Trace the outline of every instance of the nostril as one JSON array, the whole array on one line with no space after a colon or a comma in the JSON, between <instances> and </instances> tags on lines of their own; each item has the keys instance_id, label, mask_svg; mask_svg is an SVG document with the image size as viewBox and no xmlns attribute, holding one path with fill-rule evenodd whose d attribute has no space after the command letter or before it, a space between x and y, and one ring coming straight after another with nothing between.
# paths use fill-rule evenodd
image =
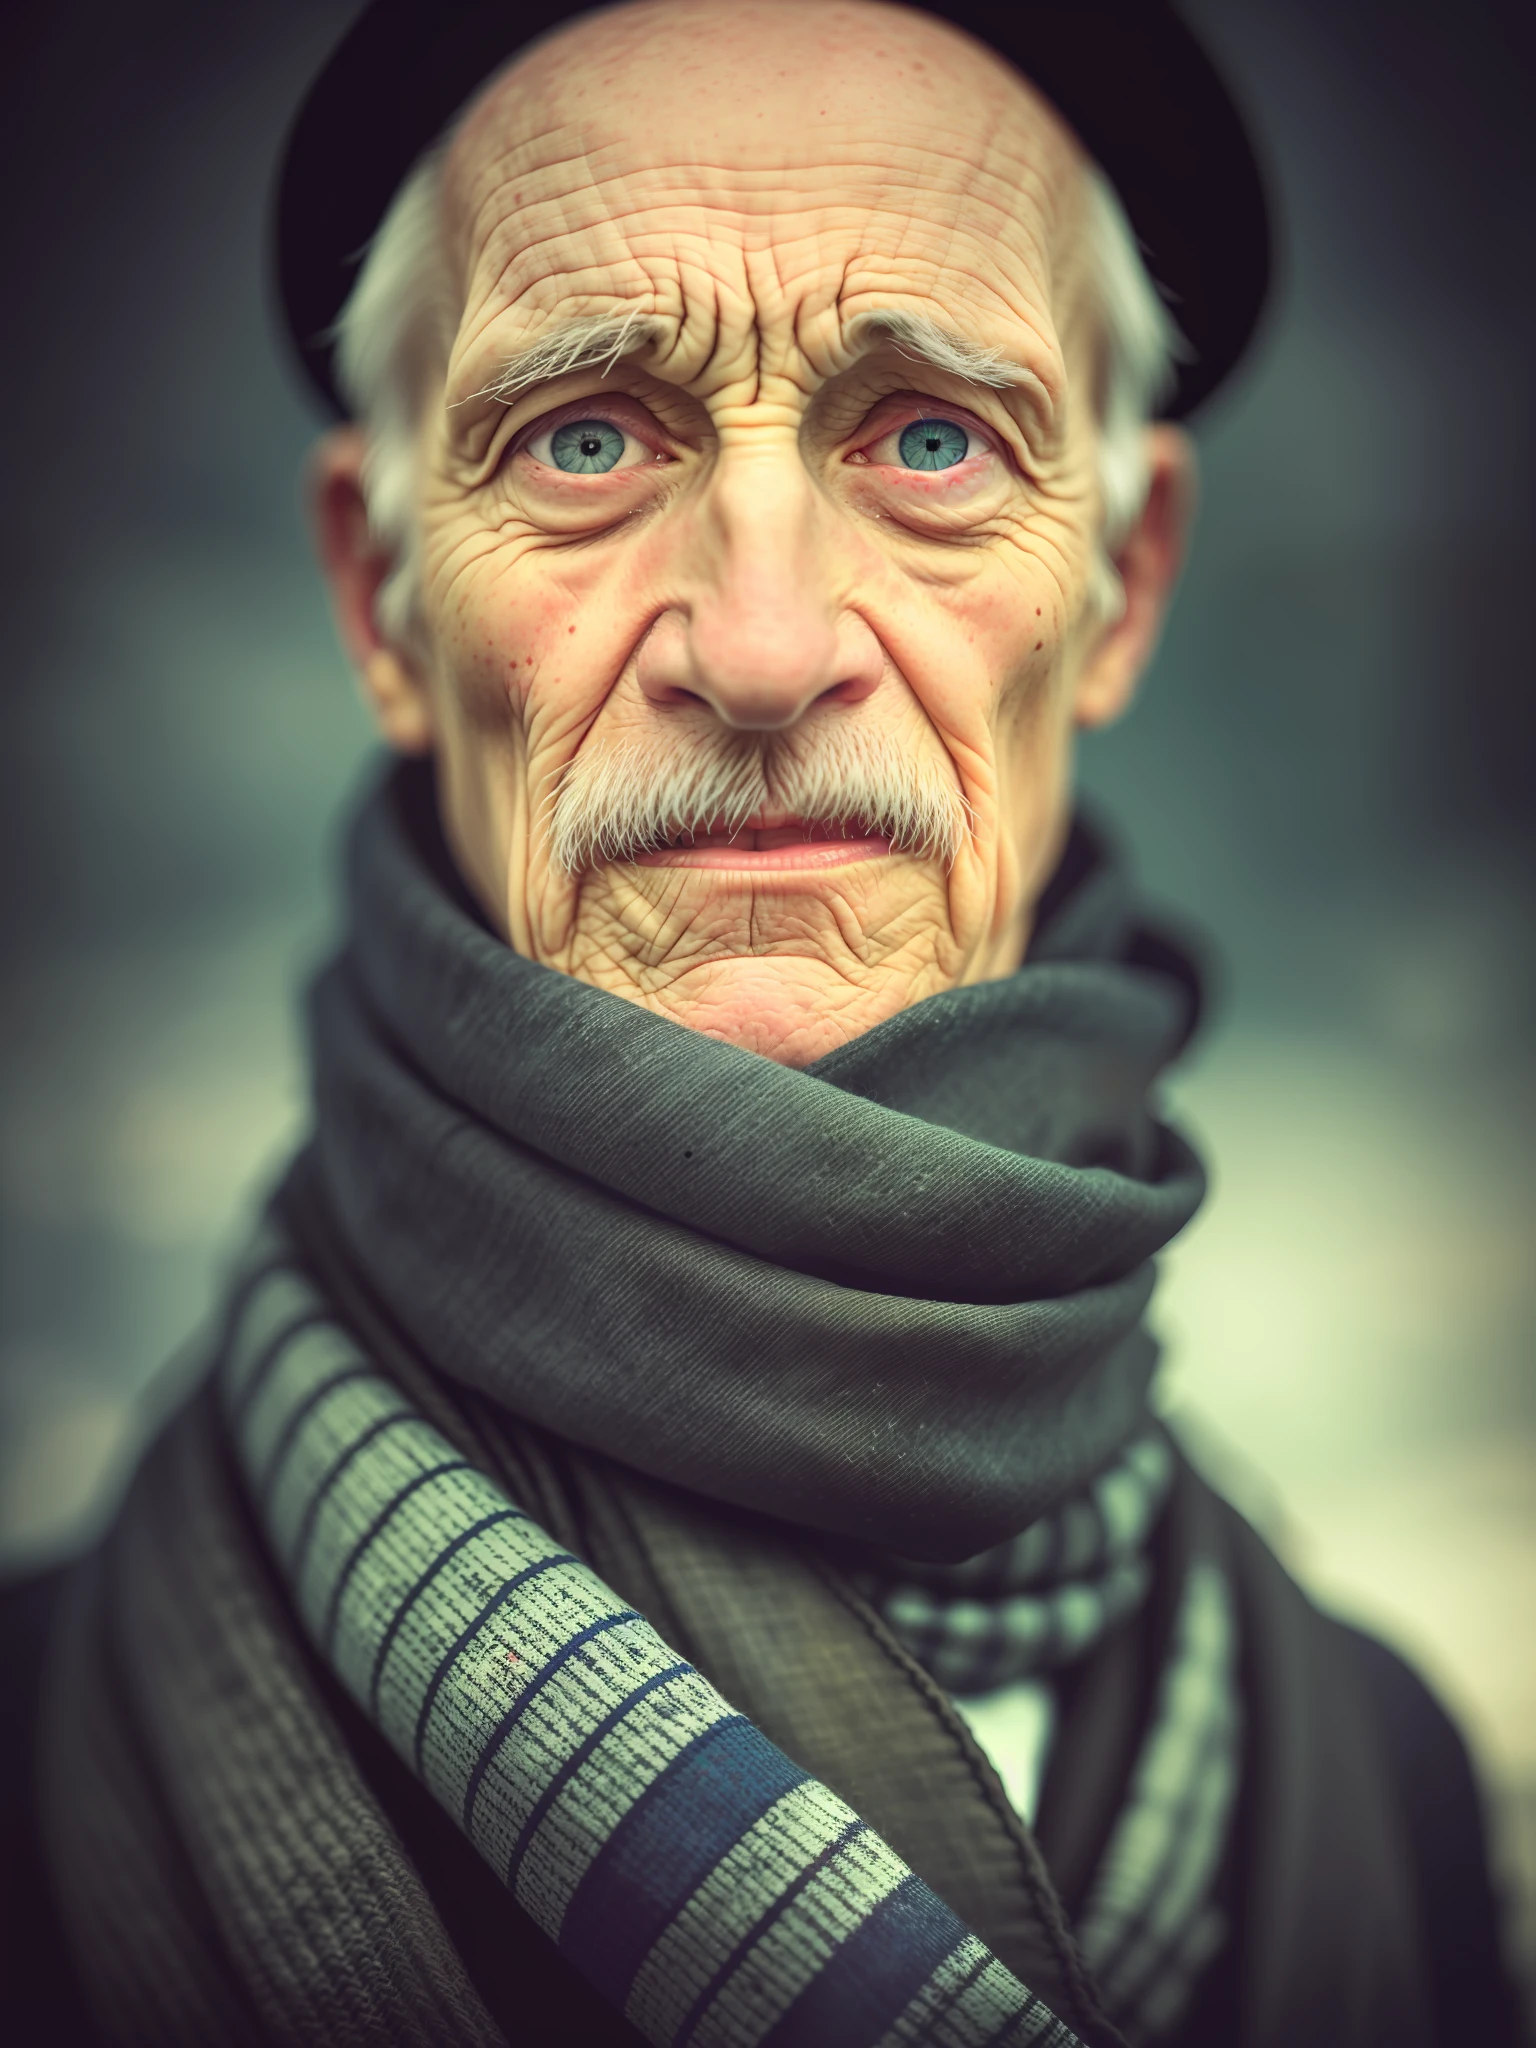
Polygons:
<instances>
[{"instance_id":1,"label":"nostril","mask_svg":"<svg viewBox=\"0 0 1536 2048\"><path fill-rule=\"evenodd\" d=\"M824 704L840 704L849 705L863 702L873 694L879 683L879 673L850 675L823 692L817 701Z\"/></svg>"},{"instance_id":2,"label":"nostril","mask_svg":"<svg viewBox=\"0 0 1536 2048\"><path fill-rule=\"evenodd\" d=\"M645 694L652 703L663 707L687 705L700 705L708 708L708 700L702 693L679 684L656 682L646 688Z\"/></svg>"}]
</instances>

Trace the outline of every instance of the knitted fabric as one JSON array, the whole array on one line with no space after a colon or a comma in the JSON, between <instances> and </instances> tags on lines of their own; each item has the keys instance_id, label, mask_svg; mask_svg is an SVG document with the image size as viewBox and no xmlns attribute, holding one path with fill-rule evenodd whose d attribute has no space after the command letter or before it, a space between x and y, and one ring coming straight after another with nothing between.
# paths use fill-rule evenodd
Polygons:
<instances>
[{"instance_id":1,"label":"knitted fabric","mask_svg":"<svg viewBox=\"0 0 1536 2048\"><path fill-rule=\"evenodd\" d=\"M229 1421L251 1496L310 1636L352 1695L497 1870L520 1905L648 2040L669 2048L851 2048L933 2042L952 2048L1073 2048L1077 2040L840 1799L793 1764L617 1596L449 1445L323 1312L317 1296L292 1269L278 1268L250 1290L223 1368Z\"/></svg>"}]
</instances>

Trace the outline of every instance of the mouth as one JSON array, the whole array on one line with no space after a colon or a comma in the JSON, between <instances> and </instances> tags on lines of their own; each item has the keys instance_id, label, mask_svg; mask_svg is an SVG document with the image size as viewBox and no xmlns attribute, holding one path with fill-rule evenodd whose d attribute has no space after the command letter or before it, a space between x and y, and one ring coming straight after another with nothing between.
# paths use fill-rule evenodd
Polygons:
<instances>
[{"instance_id":1,"label":"mouth","mask_svg":"<svg viewBox=\"0 0 1536 2048\"><path fill-rule=\"evenodd\" d=\"M858 820L808 820L764 811L736 828L680 833L666 845L634 857L634 865L648 867L686 867L761 873L831 868L888 854L892 850L890 837L870 830Z\"/></svg>"}]
</instances>

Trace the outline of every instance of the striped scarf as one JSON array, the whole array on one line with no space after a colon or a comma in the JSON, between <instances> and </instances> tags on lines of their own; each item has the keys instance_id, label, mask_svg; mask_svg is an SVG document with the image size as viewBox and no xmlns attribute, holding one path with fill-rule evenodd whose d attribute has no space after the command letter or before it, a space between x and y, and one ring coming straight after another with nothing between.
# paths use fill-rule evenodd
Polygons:
<instances>
[{"instance_id":1,"label":"striped scarf","mask_svg":"<svg viewBox=\"0 0 1536 2048\"><path fill-rule=\"evenodd\" d=\"M648 2040L674 2048L711 2044L1038 2043L1065 2048L1076 2039L839 1798L794 1765L626 1604L447 1441L328 1315L311 1285L282 1265L248 1291L226 1352L221 1384L239 1460L265 1532L310 1637L350 1693L558 1947ZM1115 2017L1132 2040L1151 2040L1180 2015L1195 1976L1224 1931L1210 1897L1237 1771L1231 1604L1219 1569L1200 1565L1189 1574L1158 1704L1079 1933ZM1088 1496L1100 1536L1089 1545L1082 1514L1059 1516L1051 1541L1065 1561L1123 1548L1166 1490L1168 1450L1156 1437L1133 1448ZM1010 1547L1040 1564L1047 1538Z\"/></svg>"},{"instance_id":2,"label":"striped scarf","mask_svg":"<svg viewBox=\"0 0 1536 2048\"><path fill-rule=\"evenodd\" d=\"M315 997L316 1134L275 1206L281 1258L227 1319L213 1383L158 1438L99 1552L71 1573L40 1715L45 1838L73 1955L105 2036L120 2048L261 2044L491 2048L578 2007L593 2022L663 2042L1149 2042L1171 2032L1230 1909L1244 1922L1201 2010L1252 2048L1303 2040L1419 2039L1422 2001L1399 1815L1343 1632L1314 1614L1256 1538L1183 1466L1146 1551L1157 1567L1141 1614L1139 1524L1156 1514L1157 1473L1114 1466L1145 1425L1151 1260L1199 1200L1199 1164L1152 1112L1150 1090L1190 1024L1191 977L1135 920L1112 862L1072 849L1020 975L922 1002L803 1074L780 1070L517 958L474 921L439 841L426 772L398 775L365 807L352 843L350 944ZM1033 1832L902 1634L953 1685L1038 1667L1061 1673L1063 1706ZM883 1583L863 1598L832 1552L857 1541ZM1225 1858L1241 1737L1245 1824ZM1247 1720L1240 1728L1233 1658L1239 1614ZM948 1575L890 1556L956 1560Z\"/></svg>"},{"instance_id":3,"label":"striped scarf","mask_svg":"<svg viewBox=\"0 0 1536 2048\"><path fill-rule=\"evenodd\" d=\"M317 1295L291 1268L275 1269L248 1292L222 1370L228 1418L250 1494L310 1637L351 1694L502 1877L518 1903L647 2040L671 2048L844 2048L940 2042L948 2048L1071 2048L1077 2040L839 1798L790 1762L647 1623L448 1444L325 1313Z\"/></svg>"}]
</instances>

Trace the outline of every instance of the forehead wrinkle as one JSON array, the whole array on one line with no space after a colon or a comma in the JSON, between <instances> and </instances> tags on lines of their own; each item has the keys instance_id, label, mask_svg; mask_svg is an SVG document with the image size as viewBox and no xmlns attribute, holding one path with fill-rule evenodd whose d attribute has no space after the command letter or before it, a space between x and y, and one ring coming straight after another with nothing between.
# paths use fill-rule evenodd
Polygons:
<instances>
[{"instance_id":1,"label":"forehead wrinkle","mask_svg":"<svg viewBox=\"0 0 1536 2048\"><path fill-rule=\"evenodd\" d=\"M659 372L674 382L702 373L718 344L754 328L763 336L815 322L846 300L851 286L867 307L915 298L930 300L940 323L965 334L973 317L956 317L960 306L1024 325L1053 355L1056 331L1038 258L1039 239L1015 216L1009 224L1010 260L984 265L977 223L913 219L899 204L882 208L883 223L870 220L871 209L856 205L811 209L751 233L716 209L694 205L683 218L652 218L648 208L625 218L606 205L605 234L573 236L563 220L537 236L524 231L506 264L481 264L454 352L460 363L471 353L485 361L484 337L511 312L515 319L641 314L648 319Z\"/></svg>"},{"instance_id":2,"label":"forehead wrinkle","mask_svg":"<svg viewBox=\"0 0 1536 2048\"><path fill-rule=\"evenodd\" d=\"M1048 375L1057 349L1050 306L1053 244L1059 239L1066 169L1080 153L1058 118L1046 108L1047 133L1024 118L1033 90L1006 73L978 96L960 157L934 131L881 152L874 135L846 124L827 132L826 184L841 177L845 190L817 197L811 164L655 161L652 124L626 136L574 116L546 118L531 132L513 133L515 115L543 95L512 91L480 126L484 149L455 151L475 251L463 326L480 339L520 302L571 318L646 309L660 374L681 383L706 371L733 326L763 342L766 325L748 249L761 244L794 345L829 311L836 326L852 272L886 271L878 298L957 298L973 307L994 300L1044 346ZM461 329L456 356L475 346ZM732 289L739 263L740 307Z\"/></svg>"},{"instance_id":3,"label":"forehead wrinkle","mask_svg":"<svg viewBox=\"0 0 1536 2048\"><path fill-rule=\"evenodd\" d=\"M582 290L617 310L654 298L659 275L673 276L682 265L715 272L722 286L744 281L751 259L766 257L787 289L798 276L824 278L857 266L889 272L897 283L950 273L972 295L978 287L1012 303L1043 299L1041 239L1015 213L995 222L951 221L923 215L920 193L888 185L878 206L850 197L834 204L786 209L774 220L751 223L699 201L665 207L631 201L622 213L605 203L602 221L561 218L532 226L525 211L519 233L508 220L505 234L515 247L484 253L476 269L477 297L504 307L531 295L548 306L554 293L566 297L575 278L586 278ZM999 241L1011 245L1011 261L996 263Z\"/></svg>"},{"instance_id":4,"label":"forehead wrinkle","mask_svg":"<svg viewBox=\"0 0 1536 2048\"><path fill-rule=\"evenodd\" d=\"M569 92L533 93L533 77L507 78L468 126L452 152L451 169L474 191L474 230L481 260L504 252L519 205L556 209L568 230L591 229L645 203L656 209L701 208L750 216L794 200L796 180L849 183L851 200L881 198L888 217L901 196L913 226L952 236L972 206L994 216L987 230L1022 225L1033 210L1044 216L1025 258L1037 266L1060 202L1061 173L1077 148L1064 127L1023 82L997 70L978 96L962 142L948 117L892 123L877 113L860 120L808 121L800 137L775 138L771 161L763 161L742 122L732 135L691 133L685 115L672 124L627 100L595 116L586 105L568 109ZM734 100L744 119L753 109L753 84L747 81ZM517 119L530 99L538 100L530 133ZM604 33L619 28L624 11L604 17ZM526 179L535 188L527 194L508 190Z\"/></svg>"}]
</instances>

